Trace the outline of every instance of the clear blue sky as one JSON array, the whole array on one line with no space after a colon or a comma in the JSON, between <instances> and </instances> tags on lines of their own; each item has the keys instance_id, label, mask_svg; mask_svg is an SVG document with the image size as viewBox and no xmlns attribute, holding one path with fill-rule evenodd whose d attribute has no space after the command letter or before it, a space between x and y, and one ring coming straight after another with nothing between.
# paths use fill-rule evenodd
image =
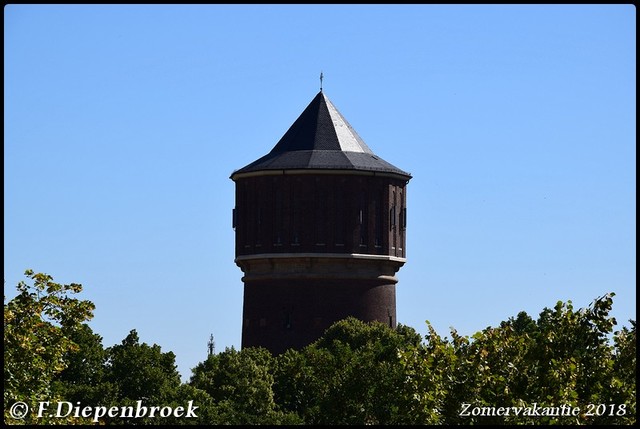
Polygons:
<instances>
[{"instance_id":1,"label":"clear blue sky","mask_svg":"<svg viewBox=\"0 0 640 429\"><path fill-rule=\"evenodd\" d=\"M582 308L606 292L616 292L613 314L623 326L636 316L636 9L630 5L63 5L11 5L4 8L4 294L10 299L26 268L52 275L57 282L84 284L81 296L97 305L91 326L107 347L121 342L132 328L138 330L141 340L174 352L184 381L196 364L206 359L209 334L214 333L217 351L240 346L243 287L240 270L234 263L234 232L230 226L235 190L229 174L270 151L319 90L319 73L324 72L324 92L376 154L414 176L408 186L407 264L398 272L397 320L425 334L428 319L443 337L451 326L466 336L525 311L533 317L562 299Z\"/></svg>"}]
</instances>

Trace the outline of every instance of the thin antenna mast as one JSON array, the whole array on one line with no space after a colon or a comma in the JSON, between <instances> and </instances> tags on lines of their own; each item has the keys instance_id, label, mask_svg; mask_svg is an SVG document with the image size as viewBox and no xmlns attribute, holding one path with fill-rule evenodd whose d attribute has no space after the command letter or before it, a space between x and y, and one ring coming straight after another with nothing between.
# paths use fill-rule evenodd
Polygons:
<instances>
[{"instance_id":1,"label":"thin antenna mast","mask_svg":"<svg viewBox=\"0 0 640 429\"><path fill-rule=\"evenodd\" d=\"M211 334L210 337L208 344L207 343L208 349L208 354L209 356L215 353L215 343L213 334Z\"/></svg>"}]
</instances>

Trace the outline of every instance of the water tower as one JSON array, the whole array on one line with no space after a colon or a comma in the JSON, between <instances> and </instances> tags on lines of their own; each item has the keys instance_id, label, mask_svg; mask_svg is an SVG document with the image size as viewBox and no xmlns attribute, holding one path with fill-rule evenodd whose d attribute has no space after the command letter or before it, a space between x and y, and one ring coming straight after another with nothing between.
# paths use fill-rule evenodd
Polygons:
<instances>
[{"instance_id":1,"label":"water tower","mask_svg":"<svg viewBox=\"0 0 640 429\"><path fill-rule=\"evenodd\" d=\"M235 262L242 269L244 286L242 348L261 345L277 355L289 348L299 349L318 339L332 323L350 316L366 321L378 321L396 327L396 273L406 260L406 188L411 175L375 155L321 90L268 154L232 173L236 191L233 225L235 229Z\"/></svg>"}]
</instances>

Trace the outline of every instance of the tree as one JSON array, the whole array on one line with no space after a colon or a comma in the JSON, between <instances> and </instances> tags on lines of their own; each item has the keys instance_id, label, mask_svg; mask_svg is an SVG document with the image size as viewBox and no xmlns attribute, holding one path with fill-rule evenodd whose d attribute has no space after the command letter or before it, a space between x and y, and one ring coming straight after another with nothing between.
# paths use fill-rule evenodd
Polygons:
<instances>
[{"instance_id":1,"label":"tree","mask_svg":"<svg viewBox=\"0 0 640 429\"><path fill-rule=\"evenodd\" d=\"M106 369L107 353L102 344L102 337L94 333L88 324L82 324L80 328L65 334L78 346L75 350L67 352L66 360L68 363L67 367L54 377L53 384L53 389L59 397L65 398L67 402L80 403L84 406L102 406L115 402L115 386L106 380Z\"/></svg>"},{"instance_id":2,"label":"tree","mask_svg":"<svg viewBox=\"0 0 640 429\"><path fill-rule=\"evenodd\" d=\"M51 382L56 375L66 368L69 363L69 353L77 349L77 345L68 337L68 333L72 333L81 328L82 323L92 318L95 306L90 301L73 298L72 295L82 292L82 286L76 283L66 284L55 283L50 275L26 270L25 275L32 280L33 285L22 281L17 285L18 295L4 305L4 415L5 423L16 423L23 422L27 424L46 423L50 420L45 416L37 420L35 413L28 413L22 421L16 421L9 413L10 407L17 401L25 402L31 410L35 410L39 401L52 400ZM56 419L56 423L65 423L60 419Z\"/></svg>"},{"instance_id":3,"label":"tree","mask_svg":"<svg viewBox=\"0 0 640 429\"><path fill-rule=\"evenodd\" d=\"M617 404L628 404L627 414L630 418L620 421L626 423L635 423L636 409L637 349L636 322L630 319L631 328L625 327L614 333L614 352L613 373L614 377L610 384L611 390L610 403Z\"/></svg>"},{"instance_id":4,"label":"tree","mask_svg":"<svg viewBox=\"0 0 640 429\"><path fill-rule=\"evenodd\" d=\"M180 384L175 365L175 356L171 352L163 353L158 345L150 346L140 342L136 331L132 330L121 344L106 349L102 348L102 338L91 330L87 324L69 336L78 346L77 351L70 352L69 365L55 379L54 390L58 396L82 409L86 407L130 407L137 411L137 401L142 401L141 406L148 408L154 406L165 408L186 407L189 400L193 400L198 409L197 418L183 418L172 416L158 416L156 412L152 418L146 415L138 417L121 415L117 417L104 416L99 419L101 424L197 424L201 419L200 405L211 403L211 398L204 392L185 384Z\"/></svg>"},{"instance_id":5,"label":"tree","mask_svg":"<svg viewBox=\"0 0 640 429\"><path fill-rule=\"evenodd\" d=\"M135 406L138 400L142 400L144 404L152 406L163 405L169 403L175 399L177 390L181 383L175 360L175 355L171 351L163 353L160 346L155 344L151 346L140 342L137 332L134 328L122 342L107 349L107 358L105 370L105 380L113 385L115 390L114 406ZM135 418L116 418L107 422L111 423L124 424L154 423L155 420ZM167 419L161 419L160 423L167 423Z\"/></svg>"},{"instance_id":6,"label":"tree","mask_svg":"<svg viewBox=\"0 0 640 429\"><path fill-rule=\"evenodd\" d=\"M570 300L544 309L535 320L524 312L467 337L451 329L451 339L441 337L427 321L428 333L423 339L410 327L399 325L395 330L378 322L365 323L352 317L335 323L317 341L301 350L289 350L275 358L264 348L227 349L216 355L211 347L209 357L195 367L189 384L181 384L173 352L162 352L160 346L141 343L135 328L120 344L104 349L101 338L84 322L92 318L93 303L71 297L82 290L81 284L60 285L47 275L25 271L34 284L18 283L18 295L4 305L5 423L92 423L90 419L38 417L33 412L16 421L9 413L12 404L23 400L33 411L40 401L66 401L80 406L135 407L140 400L143 406L178 407L193 399L198 418L157 417L103 417L99 423L122 424L488 424L634 424L636 419L636 324L613 331L617 321L610 315L614 293L597 298L588 308L575 310ZM574 414L531 414L523 410L559 410L561 405L578 411ZM513 411L496 415L496 409Z\"/></svg>"},{"instance_id":7,"label":"tree","mask_svg":"<svg viewBox=\"0 0 640 429\"><path fill-rule=\"evenodd\" d=\"M405 397L407 418L414 424L426 424L431 425L440 424L446 420L445 415L450 407L448 403L454 398L458 397L455 392L456 384L464 385L464 376L458 372L460 361L464 359L458 352L467 340L452 330L453 338L453 343L439 335L427 320L428 333L425 337L426 344L410 345L406 349L398 351L399 363L406 375L405 382L407 386L408 393Z\"/></svg>"},{"instance_id":8,"label":"tree","mask_svg":"<svg viewBox=\"0 0 640 429\"><path fill-rule=\"evenodd\" d=\"M571 302L558 302L553 309L545 308L535 322L525 313L501 323L497 328L489 327L469 337L461 337L452 328L452 341L442 340L431 328L424 353L419 350L403 354L404 366L413 368L414 382L422 393L418 395L424 408L436 407L441 417L437 423L450 424L627 424L635 422L636 389L635 384L635 321L631 330L626 329L613 333L616 320L609 315L614 294L608 294L595 300L589 308L574 311ZM500 407L511 410L521 409L521 413L497 414L493 412ZM432 400L433 392L445 392L445 397L437 401ZM577 410L576 414L559 412L562 406ZM478 413L464 413L463 404L467 404ZM524 413L523 409L548 411L540 414Z\"/></svg>"},{"instance_id":9,"label":"tree","mask_svg":"<svg viewBox=\"0 0 640 429\"><path fill-rule=\"evenodd\" d=\"M274 380L273 372L274 358L267 349L256 347L251 347L238 351L232 348L226 348L223 353L209 355L206 361L199 364L193 369L190 385L204 391L212 398L213 404L206 411L210 420L199 422L203 424L293 424L301 422L294 414L280 412L274 400L273 386Z\"/></svg>"},{"instance_id":10,"label":"tree","mask_svg":"<svg viewBox=\"0 0 640 429\"><path fill-rule=\"evenodd\" d=\"M276 381L274 388L277 400L285 410L295 412L303 418L306 424L405 424L411 422L407 413L413 393L411 385L406 383L407 374L400 362L398 352L420 343L420 337L413 329L401 325L395 330L379 322L366 323L354 318L347 318L332 325L319 340L299 352L290 350L277 358Z\"/></svg>"}]
</instances>

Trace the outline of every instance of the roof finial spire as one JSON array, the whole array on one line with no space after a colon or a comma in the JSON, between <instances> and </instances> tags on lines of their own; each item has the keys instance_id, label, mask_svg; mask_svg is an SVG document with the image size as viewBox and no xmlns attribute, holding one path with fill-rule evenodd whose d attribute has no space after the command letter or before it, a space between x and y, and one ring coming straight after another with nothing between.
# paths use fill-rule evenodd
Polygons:
<instances>
[{"instance_id":1,"label":"roof finial spire","mask_svg":"<svg viewBox=\"0 0 640 429\"><path fill-rule=\"evenodd\" d=\"M322 88L323 74L321 70L320 77L320 92L322 92Z\"/></svg>"}]
</instances>

